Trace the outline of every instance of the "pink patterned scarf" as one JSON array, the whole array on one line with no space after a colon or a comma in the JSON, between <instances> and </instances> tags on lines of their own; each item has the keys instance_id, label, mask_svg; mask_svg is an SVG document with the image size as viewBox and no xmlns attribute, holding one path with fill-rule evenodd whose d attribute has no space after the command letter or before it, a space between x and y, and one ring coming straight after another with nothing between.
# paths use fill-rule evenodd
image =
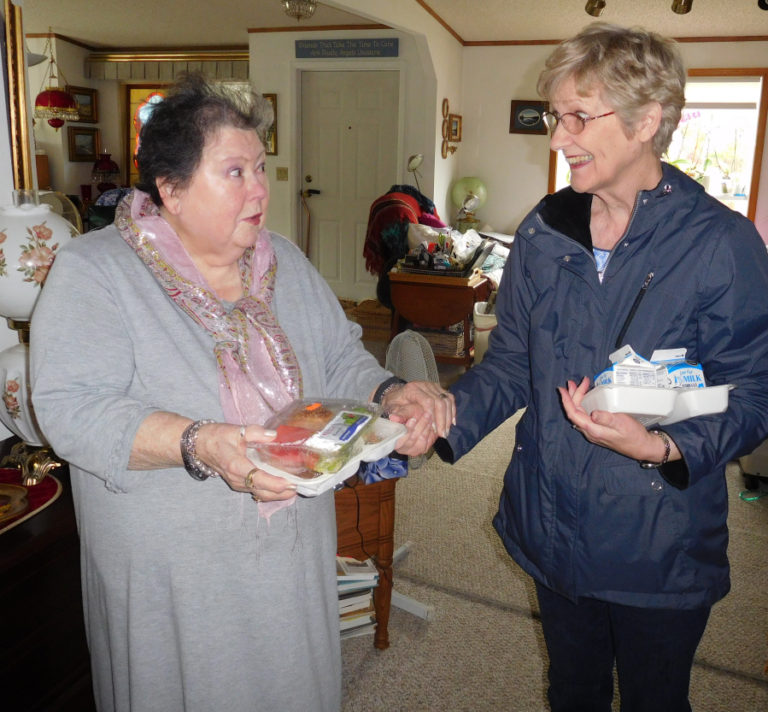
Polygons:
<instances>
[{"instance_id":1,"label":"pink patterned scarf","mask_svg":"<svg viewBox=\"0 0 768 712\"><path fill-rule=\"evenodd\" d=\"M229 312L194 264L178 236L146 193L135 190L123 199L116 210L115 224L123 238L131 246L172 300L211 335L219 370L219 394L226 422L237 424L262 424L275 412L302 395L301 373L293 348L271 310L277 264L269 233L263 229L256 244L245 251L239 261L244 296L236 302L234 308Z\"/></svg>"}]
</instances>

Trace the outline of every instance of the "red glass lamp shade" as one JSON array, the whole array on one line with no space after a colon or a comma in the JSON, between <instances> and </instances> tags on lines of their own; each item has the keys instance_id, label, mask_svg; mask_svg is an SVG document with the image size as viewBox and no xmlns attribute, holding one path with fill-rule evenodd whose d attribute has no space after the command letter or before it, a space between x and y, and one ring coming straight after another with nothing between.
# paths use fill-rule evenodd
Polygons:
<instances>
[{"instance_id":1,"label":"red glass lamp shade","mask_svg":"<svg viewBox=\"0 0 768 712\"><path fill-rule=\"evenodd\" d=\"M116 162L111 159L111 153L103 152L94 164L92 171L92 182L97 184L98 190L102 193L106 191L117 187L114 181L120 179L120 169Z\"/></svg>"},{"instance_id":2,"label":"red glass lamp shade","mask_svg":"<svg viewBox=\"0 0 768 712\"><path fill-rule=\"evenodd\" d=\"M57 87L47 87L44 91L40 92L35 100L34 117L47 119L50 125L56 129L60 128L66 121L76 121L79 117L77 103L72 95Z\"/></svg>"}]
</instances>

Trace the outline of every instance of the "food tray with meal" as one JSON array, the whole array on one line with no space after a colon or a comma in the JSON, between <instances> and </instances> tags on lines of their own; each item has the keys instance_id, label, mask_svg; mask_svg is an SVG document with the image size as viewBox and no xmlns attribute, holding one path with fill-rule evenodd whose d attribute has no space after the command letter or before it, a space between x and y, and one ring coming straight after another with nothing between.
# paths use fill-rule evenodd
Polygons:
<instances>
[{"instance_id":1,"label":"food tray with meal","mask_svg":"<svg viewBox=\"0 0 768 712\"><path fill-rule=\"evenodd\" d=\"M298 400L266 421L265 427L277 430L277 436L273 441L265 443L249 443L248 455L257 467L271 474L283 477L297 485L299 494L314 496L334 487L356 473L362 461L375 461L387 455L393 450L395 442L406 432L406 426L381 418L378 406L366 403L333 399Z\"/></svg>"}]
</instances>

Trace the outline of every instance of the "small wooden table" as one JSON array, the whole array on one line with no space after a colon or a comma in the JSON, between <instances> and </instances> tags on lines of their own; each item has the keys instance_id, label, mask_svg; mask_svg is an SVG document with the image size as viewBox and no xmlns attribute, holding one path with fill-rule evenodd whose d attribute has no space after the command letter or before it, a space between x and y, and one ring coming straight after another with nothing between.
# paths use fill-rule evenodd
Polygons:
<instances>
[{"instance_id":1,"label":"small wooden table","mask_svg":"<svg viewBox=\"0 0 768 712\"><path fill-rule=\"evenodd\" d=\"M337 528L337 554L363 560L372 557L379 571L378 585L374 590L374 604L377 622L374 637L374 646L379 649L389 648L388 625L391 604L394 539L395 490L397 478L366 485L356 477L348 480L348 485L335 493Z\"/></svg>"},{"instance_id":2,"label":"small wooden table","mask_svg":"<svg viewBox=\"0 0 768 712\"><path fill-rule=\"evenodd\" d=\"M445 328L462 321L464 329L464 352L455 356L435 354L435 361L447 363L459 363L469 368L473 361L471 330L471 320L476 302L487 300L492 290L492 282L482 275L473 275L467 278L399 272L394 270L389 273L392 304L394 308L391 324L391 339L406 327L406 322L430 328Z\"/></svg>"}]
</instances>

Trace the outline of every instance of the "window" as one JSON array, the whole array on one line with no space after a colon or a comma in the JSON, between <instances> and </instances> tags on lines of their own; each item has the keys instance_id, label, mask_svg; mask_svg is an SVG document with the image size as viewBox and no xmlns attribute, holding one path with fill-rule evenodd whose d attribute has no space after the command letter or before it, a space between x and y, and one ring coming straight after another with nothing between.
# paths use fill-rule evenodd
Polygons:
<instances>
[{"instance_id":1,"label":"window","mask_svg":"<svg viewBox=\"0 0 768 712\"><path fill-rule=\"evenodd\" d=\"M747 215L754 160L762 79L758 77L700 77L689 80L686 90L686 103L679 126L674 135L665 159L702 183L707 191L733 209Z\"/></svg>"}]
</instances>

